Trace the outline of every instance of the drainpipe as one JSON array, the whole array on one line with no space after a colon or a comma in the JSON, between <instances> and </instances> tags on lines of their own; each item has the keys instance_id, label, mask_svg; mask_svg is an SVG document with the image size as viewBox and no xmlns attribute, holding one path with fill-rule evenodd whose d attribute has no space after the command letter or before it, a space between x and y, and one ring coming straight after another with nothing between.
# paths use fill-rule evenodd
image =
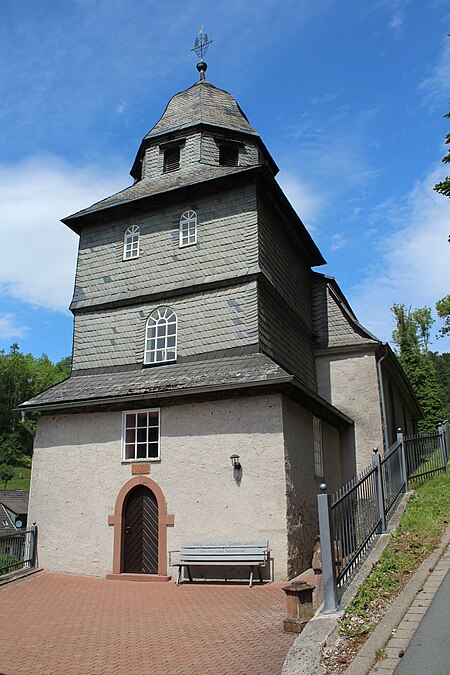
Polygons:
<instances>
[{"instance_id":1,"label":"drainpipe","mask_svg":"<svg viewBox=\"0 0 450 675\"><path fill-rule=\"evenodd\" d=\"M35 435L35 433L29 425L26 419L26 413L25 411L21 411L21 422L23 427L34 437Z\"/></svg>"},{"instance_id":2,"label":"drainpipe","mask_svg":"<svg viewBox=\"0 0 450 675\"><path fill-rule=\"evenodd\" d=\"M384 392L382 372L381 367L381 363L386 357L388 353L388 343L382 343L385 347L385 354L381 357L377 363L378 380L379 384L381 404L383 423L383 430L384 446L385 452L389 446L387 424L386 409Z\"/></svg>"}]
</instances>

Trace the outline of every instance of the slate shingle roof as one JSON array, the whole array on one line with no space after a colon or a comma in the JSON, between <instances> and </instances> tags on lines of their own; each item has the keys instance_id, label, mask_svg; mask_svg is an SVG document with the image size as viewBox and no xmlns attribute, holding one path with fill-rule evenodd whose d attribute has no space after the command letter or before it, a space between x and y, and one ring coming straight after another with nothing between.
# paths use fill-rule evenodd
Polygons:
<instances>
[{"instance_id":1,"label":"slate shingle roof","mask_svg":"<svg viewBox=\"0 0 450 675\"><path fill-rule=\"evenodd\" d=\"M246 116L232 95L206 81L200 81L188 89L177 94L171 98L161 118L144 139L150 139L156 136L181 129L201 123L215 126L226 129L258 135L256 131L252 128Z\"/></svg>"},{"instance_id":2,"label":"slate shingle roof","mask_svg":"<svg viewBox=\"0 0 450 675\"><path fill-rule=\"evenodd\" d=\"M369 344L377 345L381 342L359 323L357 319L334 278L315 272L312 278L312 296L315 331L317 335L316 347L339 347Z\"/></svg>"},{"instance_id":3,"label":"slate shingle roof","mask_svg":"<svg viewBox=\"0 0 450 675\"><path fill-rule=\"evenodd\" d=\"M29 492L22 490L0 490L0 503L17 515L22 514L26 514L28 510Z\"/></svg>"},{"instance_id":4,"label":"slate shingle roof","mask_svg":"<svg viewBox=\"0 0 450 675\"><path fill-rule=\"evenodd\" d=\"M60 406L68 404L120 398L144 396L148 398L158 398L159 394L190 392L206 388L225 389L241 386L292 381L293 377L262 353L248 355L179 363L131 371L99 374L89 374L74 376L23 403L19 407L23 409L37 409L44 407Z\"/></svg>"},{"instance_id":5,"label":"slate shingle roof","mask_svg":"<svg viewBox=\"0 0 450 675\"><path fill-rule=\"evenodd\" d=\"M0 502L0 534L6 535L7 534L12 534L17 532L17 528L15 527L13 522L4 506Z\"/></svg>"},{"instance_id":6,"label":"slate shingle roof","mask_svg":"<svg viewBox=\"0 0 450 675\"><path fill-rule=\"evenodd\" d=\"M136 201L140 199L171 191L181 187L192 186L199 183L228 175L246 172L256 168L251 166L233 167L213 166L200 163L174 172L163 174L155 178L144 179L88 207L62 219L65 224L71 225L71 221L77 219L82 216L101 211L105 209Z\"/></svg>"}]
</instances>

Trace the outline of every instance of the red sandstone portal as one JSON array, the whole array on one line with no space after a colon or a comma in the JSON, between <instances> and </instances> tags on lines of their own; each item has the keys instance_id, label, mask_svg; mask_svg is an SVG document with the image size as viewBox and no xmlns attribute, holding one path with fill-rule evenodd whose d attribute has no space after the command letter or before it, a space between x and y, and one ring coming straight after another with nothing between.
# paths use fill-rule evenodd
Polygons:
<instances>
[{"instance_id":1,"label":"red sandstone portal","mask_svg":"<svg viewBox=\"0 0 450 675\"><path fill-rule=\"evenodd\" d=\"M174 524L174 515L168 515L166 502L163 492L157 483L147 476L136 476L128 481L121 489L116 499L114 515L108 518L108 523L114 527L113 573L106 575L108 579L121 579L126 580L135 579L141 581L168 581L171 577L167 575L167 526ZM126 572L125 561L125 512L130 497L133 498L132 491L143 487L147 488L152 494L156 502L158 518L157 555L157 574Z\"/></svg>"}]
</instances>

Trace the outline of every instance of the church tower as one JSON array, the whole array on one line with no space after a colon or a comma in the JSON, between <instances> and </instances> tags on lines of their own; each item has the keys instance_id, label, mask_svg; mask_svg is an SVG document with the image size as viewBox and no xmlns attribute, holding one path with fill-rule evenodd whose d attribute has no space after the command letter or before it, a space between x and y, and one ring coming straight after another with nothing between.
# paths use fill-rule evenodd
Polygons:
<instances>
[{"instance_id":1,"label":"church tower","mask_svg":"<svg viewBox=\"0 0 450 675\"><path fill-rule=\"evenodd\" d=\"M317 529L316 492L324 479L331 490L354 471L353 421L319 393L315 353L321 324L317 319L317 288L325 283L311 268L326 262L276 181L277 166L263 142L231 94L206 81L204 59L197 65L201 77L194 85L172 97L159 120L142 140L131 170L133 185L62 220L80 237L77 273L71 309L74 315L73 376L22 405L22 410L40 410L33 464L30 517L39 527L40 563L47 569L122 579L134 574L163 581L171 577L168 553L187 541L268 541L275 579L287 579L309 567ZM239 454L238 470L229 460Z\"/></svg>"}]
</instances>

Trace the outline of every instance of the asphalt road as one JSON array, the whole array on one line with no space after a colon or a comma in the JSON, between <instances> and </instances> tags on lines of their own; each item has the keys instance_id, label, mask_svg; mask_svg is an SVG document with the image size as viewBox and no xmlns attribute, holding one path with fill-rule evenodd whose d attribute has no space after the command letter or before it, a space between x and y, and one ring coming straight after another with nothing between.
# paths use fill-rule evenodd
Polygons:
<instances>
[{"instance_id":1,"label":"asphalt road","mask_svg":"<svg viewBox=\"0 0 450 675\"><path fill-rule=\"evenodd\" d=\"M395 675L449 675L450 671L450 572L447 572L446 576L439 588L426 613L415 633L404 655L395 671Z\"/></svg>"}]
</instances>

